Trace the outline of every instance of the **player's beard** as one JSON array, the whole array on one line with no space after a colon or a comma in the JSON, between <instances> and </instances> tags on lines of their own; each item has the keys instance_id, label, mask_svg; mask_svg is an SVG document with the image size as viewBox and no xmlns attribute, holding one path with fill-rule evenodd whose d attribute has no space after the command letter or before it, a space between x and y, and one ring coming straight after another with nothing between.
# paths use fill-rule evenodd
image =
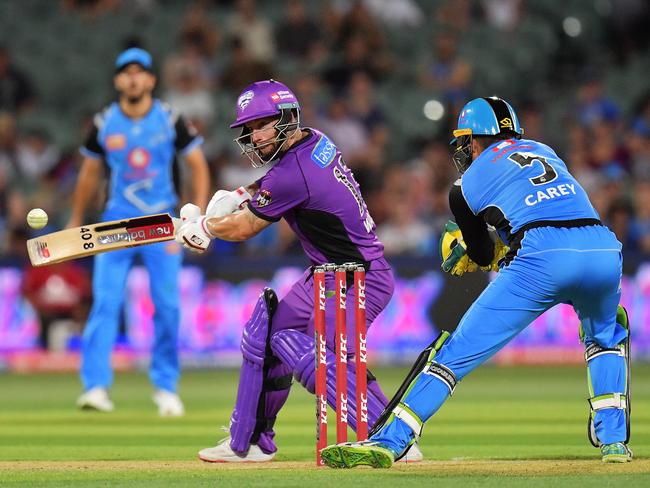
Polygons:
<instances>
[{"instance_id":1,"label":"player's beard","mask_svg":"<svg viewBox=\"0 0 650 488\"><path fill-rule=\"evenodd\" d=\"M137 104L142 100L144 96L144 92L137 95L125 96L125 98L128 104L132 105L136 105Z\"/></svg>"}]
</instances>

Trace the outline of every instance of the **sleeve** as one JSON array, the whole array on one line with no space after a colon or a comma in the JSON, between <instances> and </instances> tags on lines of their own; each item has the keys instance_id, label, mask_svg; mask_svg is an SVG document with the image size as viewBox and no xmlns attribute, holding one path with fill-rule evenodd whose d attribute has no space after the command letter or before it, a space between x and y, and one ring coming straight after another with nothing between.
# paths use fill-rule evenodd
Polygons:
<instances>
[{"instance_id":1,"label":"sleeve","mask_svg":"<svg viewBox=\"0 0 650 488\"><path fill-rule=\"evenodd\" d=\"M182 116L178 116L174 127L176 135L174 145L177 152L183 155L187 154L203 143L203 137L198 134L198 132L194 126Z\"/></svg>"},{"instance_id":2,"label":"sleeve","mask_svg":"<svg viewBox=\"0 0 650 488\"><path fill-rule=\"evenodd\" d=\"M272 222L277 222L288 212L306 201L309 196L307 185L297 162L286 165L276 166L269 171L263 178L258 181L259 187L248 204L250 211L260 218Z\"/></svg>"},{"instance_id":3,"label":"sleeve","mask_svg":"<svg viewBox=\"0 0 650 488\"><path fill-rule=\"evenodd\" d=\"M93 125L87 136L87 137L83 145L80 149L80 153L84 156L98 159L102 159L105 155L105 151L100 143L99 138L99 130L96 123L93 123Z\"/></svg>"},{"instance_id":4,"label":"sleeve","mask_svg":"<svg viewBox=\"0 0 650 488\"><path fill-rule=\"evenodd\" d=\"M467 248L467 253L471 260L480 266L486 266L490 264L494 257L494 243L489 234L486 222L481 217L474 214L467 203L462 192L460 181L458 181L452 187L449 194L449 200L450 208L460 229Z\"/></svg>"}]
</instances>

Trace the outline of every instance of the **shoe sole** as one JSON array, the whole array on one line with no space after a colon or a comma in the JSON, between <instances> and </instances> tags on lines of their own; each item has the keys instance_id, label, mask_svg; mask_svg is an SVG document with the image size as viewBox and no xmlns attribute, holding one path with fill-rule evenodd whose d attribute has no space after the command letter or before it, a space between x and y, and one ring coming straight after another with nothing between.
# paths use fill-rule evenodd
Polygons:
<instances>
[{"instance_id":1,"label":"shoe sole","mask_svg":"<svg viewBox=\"0 0 650 488\"><path fill-rule=\"evenodd\" d=\"M109 409L99 408L96 406L88 404L83 404L81 405L77 405L78 408L83 411L93 411L105 413L109 413L113 411L115 409Z\"/></svg>"},{"instance_id":2,"label":"shoe sole","mask_svg":"<svg viewBox=\"0 0 650 488\"><path fill-rule=\"evenodd\" d=\"M257 460L244 460L232 458L232 460L221 459L217 460L204 458L199 455L198 459L204 462L211 463L223 463L221 464L229 463L233 463L254 464L258 463L269 462L273 459Z\"/></svg>"},{"instance_id":3,"label":"shoe sole","mask_svg":"<svg viewBox=\"0 0 650 488\"><path fill-rule=\"evenodd\" d=\"M613 454L611 455L603 456L602 461L604 463L622 463L631 462L631 457L627 455L617 455Z\"/></svg>"},{"instance_id":4,"label":"shoe sole","mask_svg":"<svg viewBox=\"0 0 650 488\"><path fill-rule=\"evenodd\" d=\"M332 446L321 450L321 457L325 465L334 468L355 468L353 467L364 465L382 469L390 468L393 464L393 460L390 454L385 450L380 448L366 447L342 446Z\"/></svg>"}]
</instances>

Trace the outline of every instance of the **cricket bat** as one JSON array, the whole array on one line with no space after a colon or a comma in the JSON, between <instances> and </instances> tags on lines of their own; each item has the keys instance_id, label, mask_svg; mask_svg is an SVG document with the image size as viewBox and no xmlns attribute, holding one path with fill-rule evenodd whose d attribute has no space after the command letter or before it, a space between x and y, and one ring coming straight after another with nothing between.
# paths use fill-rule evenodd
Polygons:
<instances>
[{"instance_id":1,"label":"cricket bat","mask_svg":"<svg viewBox=\"0 0 650 488\"><path fill-rule=\"evenodd\" d=\"M35 267L43 266L114 250L171 240L174 240L175 230L182 220L174 217L167 213L152 215L118 220L87 225L55 232L27 240L26 244L31 264Z\"/></svg>"}]
</instances>

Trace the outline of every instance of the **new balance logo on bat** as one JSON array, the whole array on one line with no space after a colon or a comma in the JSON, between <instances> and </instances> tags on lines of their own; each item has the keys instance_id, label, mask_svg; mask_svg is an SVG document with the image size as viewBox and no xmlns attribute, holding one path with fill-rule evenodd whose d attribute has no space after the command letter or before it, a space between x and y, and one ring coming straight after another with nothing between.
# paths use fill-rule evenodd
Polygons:
<instances>
[{"instance_id":1,"label":"new balance logo on bat","mask_svg":"<svg viewBox=\"0 0 650 488\"><path fill-rule=\"evenodd\" d=\"M128 231L105 235L98 237L98 243L102 245L110 244L118 242L134 242L163 237L168 237L172 236L174 232L173 225L171 224L166 224L136 228Z\"/></svg>"}]
</instances>

